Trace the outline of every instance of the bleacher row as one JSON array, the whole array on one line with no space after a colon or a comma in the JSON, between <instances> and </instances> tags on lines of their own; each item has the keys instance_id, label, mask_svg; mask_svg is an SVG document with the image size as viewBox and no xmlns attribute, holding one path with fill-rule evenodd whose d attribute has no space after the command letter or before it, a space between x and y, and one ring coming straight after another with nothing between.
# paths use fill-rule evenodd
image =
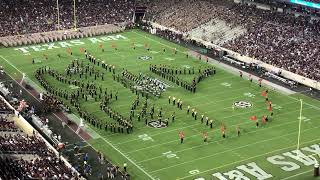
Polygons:
<instances>
[{"instance_id":1,"label":"bleacher row","mask_svg":"<svg viewBox=\"0 0 320 180\"><path fill-rule=\"evenodd\" d=\"M11 179L77 179L78 177L75 171L68 167L62 159L57 155L55 151L48 146L41 136L36 133L28 134L18 127L15 123L19 118L14 114L14 110L0 97L0 110L7 113L1 114L0 119L0 179L8 180Z\"/></svg>"},{"instance_id":2,"label":"bleacher row","mask_svg":"<svg viewBox=\"0 0 320 180\"><path fill-rule=\"evenodd\" d=\"M120 32L123 31L124 27L111 24L105 24L107 25L103 25L87 27L80 28L76 30L60 31L54 31L42 33L38 33L22 35L12 36L0 37L0 46L2 45L5 47L11 47L18 46L35 44L42 43L46 43L64 40L72 39L76 39L90 37L94 36Z\"/></svg>"}]
</instances>

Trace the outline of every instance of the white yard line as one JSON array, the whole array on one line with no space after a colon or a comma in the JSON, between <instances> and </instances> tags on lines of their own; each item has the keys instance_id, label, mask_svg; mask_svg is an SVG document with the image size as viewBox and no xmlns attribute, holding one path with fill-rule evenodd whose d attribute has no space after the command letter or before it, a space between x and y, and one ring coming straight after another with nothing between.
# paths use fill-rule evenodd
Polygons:
<instances>
[{"instance_id":1,"label":"white yard line","mask_svg":"<svg viewBox=\"0 0 320 180\"><path fill-rule=\"evenodd\" d=\"M132 31L134 33L141 37L143 37L149 40L157 43L170 48L173 49L174 47L167 45L153 39L146 36L144 36L136 32ZM305 104L315 108L316 109L320 110L320 107L316 106L313 105L305 102L303 103ZM287 97L293 99L297 101L301 101L298 99L287 95ZM275 91L275 92L280 93L279 91ZM178 50L176 50L179 52L182 52Z\"/></svg>"},{"instance_id":2,"label":"white yard line","mask_svg":"<svg viewBox=\"0 0 320 180\"><path fill-rule=\"evenodd\" d=\"M295 123L293 122L288 122L286 123L280 124L275 126L271 126L263 129L261 130L256 130L246 133L247 134L255 133L256 132L260 131L267 130L271 129L275 127L280 127L285 125ZM205 144L201 144L201 145L194 146L189 148L185 148L185 149L179 151L175 151L175 153L178 153L190 150L204 146L206 146ZM159 158L164 157L162 156L155 156L155 157L148 159L140 161L138 162L140 163L148 161ZM222 140L212 141L207 144L217 143L225 141L223 138ZM232 137L228 139L235 138L239 138L237 137ZM280 137L285 137L286 135L282 136L277 136ZM235 150L233 149L229 150L231 151ZM249 145L244 146L246 147ZM295 133L290 133L293 134ZM312 127L311 129L313 129ZM274 139L273 137L272 139ZM264 139L263 141L265 141ZM174 142L176 142L175 140ZM259 143L258 141L257 143ZM225 150L224 152L226 152Z\"/></svg>"},{"instance_id":3,"label":"white yard line","mask_svg":"<svg viewBox=\"0 0 320 180\"><path fill-rule=\"evenodd\" d=\"M110 142L106 139L104 137L100 137L100 139L101 139L105 142L120 154L135 166L146 175L150 178L150 179L155 180L155 178L147 172L133 161L117 148ZM7 62L18 71L21 73L23 73L17 67L10 63L9 62L9 61L1 56L0 57L3 59ZM40 102L39 99L32 94L24 87L17 82L22 88L32 96L38 101ZM87 141L86 141L92 148L96 150L92 145L92 144ZM62 121L57 115L53 113L54 115L55 116ZM70 126L68 126L71 130L75 132ZM81 139L85 141L81 136L79 136ZM9 74L8 75L14 80ZM97 131L92 130L95 132Z\"/></svg>"},{"instance_id":4,"label":"white yard line","mask_svg":"<svg viewBox=\"0 0 320 180\"><path fill-rule=\"evenodd\" d=\"M183 164L186 164L191 163L198 160L204 159L210 157L211 157L228 152L231 152L235 150L245 148L254 145L259 144L265 142L271 141L275 139L277 139L288 136L289 135L295 134L296 132L292 133L291 133L280 136L278 136L274 138L267 139L253 143L242 146L232 149L227 150L222 152L215 153L207 156L205 156L188 161L170 166L152 171L150 172L152 173L160 171L167 169L169 169L173 167L179 166ZM309 131L320 127L320 126L316 127L315 127L304 130L303 132ZM246 160L241 160L244 161ZM175 153L177 153L176 151ZM140 161L139 163L141 163Z\"/></svg>"},{"instance_id":5,"label":"white yard line","mask_svg":"<svg viewBox=\"0 0 320 180\"><path fill-rule=\"evenodd\" d=\"M299 176L303 174L309 173L315 170L313 168L312 170L308 170L297 174L286 177L287 178L282 178L282 180L285 180L293 178L297 176Z\"/></svg>"},{"instance_id":6,"label":"white yard line","mask_svg":"<svg viewBox=\"0 0 320 180\"><path fill-rule=\"evenodd\" d=\"M159 135L166 134L170 132L185 129L191 127L203 125L203 124L199 123L201 124L194 124L186 126L180 128L176 128L171 130L161 132L149 135L151 137L153 137ZM218 120L227 119L231 117L234 117L247 114L253 114L253 113L261 111L261 109L256 109L258 110L248 112L240 113L229 116L225 116L224 118ZM135 138L135 139L130 140L115 144L118 145L125 144L131 142L140 140L139 138ZM245 122L247 123L242 123L236 125L238 125L242 125L251 123L253 122ZM222 110L231 108L232 107L229 107L225 108L217 110L216 111L220 111ZM288 105L293 103L291 102L289 103L281 104L282 106L284 105ZM279 116L281 115L288 114L286 113L282 113L284 114L280 114ZM291 113L296 111L292 111L291 111L287 113ZM199 121L200 116L198 119L196 122ZM231 127L236 126L234 125L233 125L229 127ZM210 112L214 112L215 111L210 111ZM196 120L191 120L194 121ZM295 110L297 111L299 110Z\"/></svg>"},{"instance_id":7,"label":"white yard line","mask_svg":"<svg viewBox=\"0 0 320 180\"><path fill-rule=\"evenodd\" d=\"M155 145L142 148L127 152L127 153L131 154L130 153L141 151L143 150L152 148L160 146L165 144L169 144L178 141L176 140L171 140L173 141L168 141L164 143L157 144ZM275 126L269 127L270 128L275 127L282 126L287 124L296 123L295 121L289 121L291 122L280 124ZM281 116L287 114L289 114L293 112L300 111L298 110L294 110L296 111L292 111L285 113L281 114ZM249 119L248 122L239 124L241 125L253 123L252 121L251 123ZM197 134L190 136L184 139L188 139L195 136L198 136L198 134ZM237 125L233 125L229 127L234 127L240 125L238 124ZM252 133L257 131L253 131L250 133ZM264 128L267 129L268 129L268 128ZM263 128L262 130L264 130ZM214 142L216 142L215 140Z\"/></svg>"},{"instance_id":8,"label":"white yard line","mask_svg":"<svg viewBox=\"0 0 320 180\"><path fill-rule=\"evenodd\" d=\"M208 169L204 171L202 171L195 175L190 175L176 179L179 180L188 178L201 174L218 169L229 166L235 164L236 164L247 161L253 159L270 154L281 151L295 147L296 147L296 145L292 145L294 146L291 146L279 149L262 154L258 155L245 159L237 161L227 164L225 164L221 166L210 169ZM301 144L308 144L312 142L319 141L320 139L313 139L315 140L308 141L304 143Z\"/></svg>"}]
</instances>

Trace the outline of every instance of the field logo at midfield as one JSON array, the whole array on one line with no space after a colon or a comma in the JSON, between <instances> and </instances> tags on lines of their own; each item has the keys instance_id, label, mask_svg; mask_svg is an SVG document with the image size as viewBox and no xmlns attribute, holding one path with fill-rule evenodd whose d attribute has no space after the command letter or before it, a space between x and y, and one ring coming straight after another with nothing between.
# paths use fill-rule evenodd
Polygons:
<instances>
[{"instance_id":1,"label":"field logo at midfield","mask_svg":"<svg viewBox=\"0 0 320 180\"><path fill-rule=\"evenodd\" d=\"M149 127L158 128L164 128L168 126L163 122L160 123L159 121L153 120L149 122L148 121L148 125Z\"/></svg>"},{"instance_id":2,"label":"field logo at midfield","mask_svg":"<svg viewBox=\"0 0 320 180\"><path fill-rule=\"evenodd\" d=\"M235 107L244 108L248 108L252 107L252 104L250 102L244 101L238 101L234 102L234 104Z\"/></svg>"},{"instance_id":3,"label":"field logo at midfield","mask_svg":"<svg viewBox=\"0 0 320 180\"><path fill-rule=\"evenodd\" d=\"M59 41L46 44L38 45L26 46L13 49L21 52L24 54L26 54L32 52L37 52L49 50L53 49L70 48L85 45L89 40L90 44L94 44L101 43L109 41L128 40L128 38L124 36L119 34L120 35L112 35L99 37L95 38L96 37L90 38L88 38L87 41L83 41L87 39L76 39L68 41Z\"/></svg>"},{"instance_id":4,"label":"field logo at midfield","mask_svg":"<svg viewBox=\"0 0 320 180\"><path fill-rule=\"evenodd\" d=\"M144 61L151 60L152 60L152 57L150 56L143 55L145 56L140 56L137 58Z\"/></svg>"}]
</instances>

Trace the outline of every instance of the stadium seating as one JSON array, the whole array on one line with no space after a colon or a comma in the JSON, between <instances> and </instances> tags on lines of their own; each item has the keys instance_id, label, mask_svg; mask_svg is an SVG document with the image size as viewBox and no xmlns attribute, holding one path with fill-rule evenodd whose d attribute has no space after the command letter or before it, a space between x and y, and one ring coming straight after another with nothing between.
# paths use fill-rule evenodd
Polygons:
<instances>
[{"instance_id":1,"label":"stadium seating","mask_svg":"<svg viewBox=\"0 0 320 180\"><path fill-rule=\"evenodd\" d=\"M40 135L33 133L31 136L25 133L14 123L18 119L15 115L9 114L13 112L1 98L0 107L2 113L0 117L0 179L68 179L77 178L77 174L62 161L54 151L50 149Z\"/></svg>"},{"instance_id":2,"label":"stadium seating","mask_svg":"<svg viewBox=\"0 0 320 180\"><path fill-rule=\"evenodd\" d=\"M166 0L164 1L154 1L150 4L147 19L158 23L164 26L172 28L204 40L216 43L226 48L247 56L252 57L270 64L290 71L314 80L320 80L320 50L320 21L316 19L310 20L310 17L306 16L295 17L293 14L289 14L259 9L253 6L232 3L218 0L212 1L176 1L173 5L171 1ZM214 26L211 22L215 22ZM171 7L166 9L164 7Z\"/></svg>"},{"instance_id":3,"label":"stadium seating","mask_svg":"<svg viewBox=\"0 0 320 180\"><path fill-rule=\"evenodd\" d=\"M58 26L56 1L46 0L41 1L35 0L10 1L6 0L0 2L0 37L5 36L17 35L52 31L59 30L57 29L64 30L74 28L73 5L72 1L59 1L60 27ZM123 0L111 1L97 0L93 1L87 0L82 0L80 1L76 1L76 13L77 11L76 21L77 27L83 27L119 23L129 21L133 16L133 0Z\"/></svg>"},{"instance_id":4,"label":"stadium seating","mask_svg":"<svg viewBox=\"0 0 320 180\"><path fill-rule=\"evenodd\" d=\"M123 30L123 27L110 24L105 24L107 25L102 25L96 26L79 28L77 31L72 30L64 31L54 31L42 33L35 33L26 35L12 36L0 37L0 44L1 44L6 47L11 47L19 45L28 45L40 43L47 43L56 41L60 40L73 39L81 37L90 37L93 35L103 35L105 34L119 32Z\"/></svg>"}]
</instances>

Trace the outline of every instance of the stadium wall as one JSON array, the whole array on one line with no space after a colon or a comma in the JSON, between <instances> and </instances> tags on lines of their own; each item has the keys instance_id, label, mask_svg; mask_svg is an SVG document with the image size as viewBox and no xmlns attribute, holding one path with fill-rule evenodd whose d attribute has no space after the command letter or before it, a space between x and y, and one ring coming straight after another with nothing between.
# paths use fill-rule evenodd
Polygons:
<instances>
[{"instance_id":1,"label":"stadium wall","mask_svg":"<svg viewBox=\"0 0 320 180\"><path fill-rule=\"evenodd\" d=\"M155 28L158 28L162 30L167 29L176 33L183 34L184 38L187 39L193 40L204 45L205 46L209 49L213 48L220 51L226 51L229 55L238 60L247 63L255 63L269 71L277 72L281 71L281 75L286 78L290 79L299 83L315 89L320 90L320 83L315 80L310 79L302 76L280 68L274 66L263 62L259 60L246 56L244 56L236 52L230 50L211 43L207 41L202 41L204 40L200 39L190 36L188 38L186 33L182 33L178 31L171 28L168 28L161 25L153 22L147 21L149 23ZM154 33L154 30L151 30L151 32Z\"/></svg>"}]
</instances>

